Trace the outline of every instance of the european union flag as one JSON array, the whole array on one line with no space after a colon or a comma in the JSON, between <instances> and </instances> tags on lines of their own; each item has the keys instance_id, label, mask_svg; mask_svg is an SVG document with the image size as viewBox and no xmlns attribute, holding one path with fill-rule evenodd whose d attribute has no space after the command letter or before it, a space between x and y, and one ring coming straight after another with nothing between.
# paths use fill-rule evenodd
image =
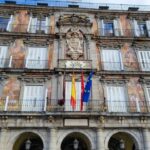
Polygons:
<instances>
[{"instance_id":1,"label":"european union flag","mask_svg":"<svg viewBox=\"0 0 150 150\"><path fill-rule=\"evenodd\" d=\"M92 82L93 70L88 77L88 79L86 83L83 95L83 102L88 102L89 101L90 91L92 86Z\"/></svg>"}]
</instances>

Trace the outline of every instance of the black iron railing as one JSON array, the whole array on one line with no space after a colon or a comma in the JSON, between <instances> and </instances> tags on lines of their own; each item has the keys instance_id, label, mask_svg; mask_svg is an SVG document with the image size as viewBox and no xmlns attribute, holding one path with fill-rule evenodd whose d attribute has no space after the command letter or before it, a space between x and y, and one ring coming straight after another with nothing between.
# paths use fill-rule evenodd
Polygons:
<instances>
[{"instance_id":1,"label":"black iron railing","mask_svg":"<svg viewBox=\"0 0 150 150\"><path fill-rule=\"evenodd\" d=\"M83 102L83 106L81 109L81 104L80 100L76 100L76 104L74 108L71 105L70 100L66 100L48 99L44 99L46 98L40 99L36 98L30 99L22 99L18 100L16 99L12 99L7 96L6 98L1 98L0 101L0 111L5 111L12 112L10 111L30 112L98 112L117 113L141 113L139 112L144 113L142 112L148 113L150 110L150 103L145 101L132 101L127 101L103 100L96 100L92 99L88 101L90 102Z\"/></svg>"}]
</instances>

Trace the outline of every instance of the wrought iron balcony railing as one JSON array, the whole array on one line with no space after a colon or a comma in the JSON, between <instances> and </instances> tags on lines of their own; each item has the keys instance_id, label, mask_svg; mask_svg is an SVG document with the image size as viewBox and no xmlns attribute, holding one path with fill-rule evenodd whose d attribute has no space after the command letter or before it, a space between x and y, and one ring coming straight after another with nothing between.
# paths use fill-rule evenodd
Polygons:
<instances>
[{"instance_id":1,"label":"wrought iron balcony railing","mask_svg":"<svg viewBox=\"0 0 150 150\"><path fill-rule=\"evenodd\" d=\"M10 59L0 59L0 68L4 68L17 69L48 69L49 67L49 61L47 60L37 60L33 59L35 60L30 59L26 60L28 59L14 59L11 55Z\"/></svg>"},{"instance_id":2,"label":"wrought iron balcony railing","mask_svg":"<svg viewBox=\"0 0 150 150\"><path fill-rule=\"evenodd\" d=\"M118 29L120 28L116 29L112 29L101 28L97 29L100 31L96 33L99 33L99 36L114 37L119 37L117 36L126 37L141 37L146 38L150 37L150 35L147 33L150 33L150 31L146 29L145 30L135 29Z\"/></svg>"},{"instance_id":3,"label":"wrought iron balcony railing","mask_svg":"<svg viewBox=\"0 0 150 150\"><path fill-rule=\"evenodd\" d=\"M28 24L18 24L20 23L16 24L12 23L13 24L9 24L9 29L8 27L8 23L4 23L0 21L0 32L11 32L24 33L28 33L43 34L53 34L54 30L55 29L51 26L39 25L30 25L28 28Z\"/></svg>"},{"instance_id":4,"label":"wrought iron balcony railing","mask_svg":"<svg viewBox=\"0 0 150 150\"><path fill-rule=\"evenodd\" d=\"M77 99L75 108L73 109L70 103L70 100L64 100L44 99L33 98L35 99L20 99L22 100L11 99L8 97L4 98L1 98L0 101L0 111L2 112L6 111L7 112L95 112L100 113L98 112L117 113L140 113L146 112L144 113L149 113L150 109L150 103L145 101L129 101L101 100L95 100L93 99L88 101L90 102L86 103L83 103L83 107L81 110L81 104L79 99L78 101Z\"/></svg>"}]
</instances>

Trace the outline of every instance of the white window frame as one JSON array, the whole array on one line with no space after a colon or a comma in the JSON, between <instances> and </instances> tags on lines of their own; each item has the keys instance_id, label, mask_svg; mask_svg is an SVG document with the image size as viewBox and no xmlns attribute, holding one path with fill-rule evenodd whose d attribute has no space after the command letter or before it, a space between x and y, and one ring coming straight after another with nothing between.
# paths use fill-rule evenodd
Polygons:
<instances>
[{"instance_id":1,"label":"white window frame","mask_svg":"<svg viewBox=\"0 0 150 150\"><path fill-rule=\"evenodd\" d=\"M101 32L100 30L101 33L99 33L103 36L107 36L105 33L105 24L108 23L112 23L113 26L112 31L112 36L123 36L123 34L121 22L119 18L115 18L117 19L109 20L100 19L100 28Z\"/></svg>"},{"instance_id":2,"label":"white window frame","mask_svg":"<svg viewBox=\"0 0 150 150\"><path fill-rule=\"evenodd\" d=\"M2 45L1 47L0 45L0 68L4 68L7 61L5 60L7 60L8 52L8 46L6 46Z\"/></svg>"},{"instance_id":3,"label":"white window frame","mask_svg":"<svg viewBox=\"0 0 150 150\"><path fill-rule=\"evenodd\" d=\"M38 16L34 16L30 15L30 17L27 31L31 33L39 33L37 32L48 34L49 32L50 17L45 17L40 18ZM44 27L40 26L42 25L41 22L42 21L40 21L40 25L37 25L38 20L42 20L44 19L42 18L44 18L45 22L45 23Z\"/></svg>"},{"instance_id":4,"label":"white window frame","mask_svg":"<svg viewBox=\"0 0 150 150\"><path fill-rule=\"evenodd\" d=\"M144 86L144 90L146 101L146 106L147 106L149 113L150 111L150 93L148 91L148 87L150 91L150 85L145 84Z\"/></svg>"},{"instance_id":5,"label":"white window frame","mask_svg":"<svg viewBox=\"0 0 150 150\"><path fill-rule=\"evenodd\" d=\"M113 49L102 49L101 53L101 57L103 68L104 70L115 71L119 71L124 70L123 63L122 59L121 50ZM118 56L112 57L110 56L115 55L116 55L115 53L118 53ZM108 53L108 54L105 53L109 52ZM115 60L118 59L118 61ZM114 55L113 53L114 52Z\"/></svg>"},{"instance_id":6,"label":"white window frame","mask_svg":"<svg viewBox=\"0 0 150 150\"><path fill-rule=\"evenodd\" d=\"M48 59L48 55L47 57L48 53L48 48L46 47L28 47L27 49L26 60L25 67L31 69L44 69L47 67Z\"/></svg>"},{"instance_id":7,"label":"white window frame","mask_svg":"<svg viewBox=\"0 0 150 150\"><path fill-rule=\"evenodd\" d=\"M104 86L105 94L106 101L108 108L108 112L124 112L124 113L128 111L127 108L127 93L124 85L119 85L107 84Z\"/></svg>"},{"instance_id":8,"label":"white window frame","mask_svg":"<svg viewBox=\"0 0 150 150\"><path fill-rule=\"evenodd\" d=\"M150 71L150 50L138 50L137 53L138 58L141 70L144 71ZM149 57L148 55L149 53Z\"/></svg>"},{"instance_id":9,"label":"white window frame","mask_svg":"<svg viewBox=\"0 0 150 150\"><path fill-rule=\"evenodd\" d=\"M26 84L23 86L22 93L22 106L21 110L24 111L35 111L37 112L46 111L47 99L47 88L42 84ZM40 89L36 89L37 87L41 87L43 91L43 93L42 93L41 89L39 88ZM32 89L32 92L31 90L30 92L26 90L30 90L28 89ZM41 93L43 94L41 95L40 95ZM40 98L37 97L40 96ZM33 86L33 89L32 88Z\"/></svg>"}]
</instances>

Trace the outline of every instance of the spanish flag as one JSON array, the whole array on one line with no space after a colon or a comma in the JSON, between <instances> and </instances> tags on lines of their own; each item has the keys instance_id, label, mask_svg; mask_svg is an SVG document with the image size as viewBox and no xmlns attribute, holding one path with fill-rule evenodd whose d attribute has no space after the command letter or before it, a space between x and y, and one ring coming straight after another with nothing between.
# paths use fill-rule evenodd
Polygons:
<instances>
[{"instance_id":1,"label":"spanish flag","mask_svg":"<svg viewBox=\"0 0 150 150\"><path fill-rule=\"evenodd\" d=\"M76 92L75 79L74 73L73 72L72 79L72 83L71 96L71 105L73 109L74 110L76 106Z\"/></svg>"}]
</instances>

